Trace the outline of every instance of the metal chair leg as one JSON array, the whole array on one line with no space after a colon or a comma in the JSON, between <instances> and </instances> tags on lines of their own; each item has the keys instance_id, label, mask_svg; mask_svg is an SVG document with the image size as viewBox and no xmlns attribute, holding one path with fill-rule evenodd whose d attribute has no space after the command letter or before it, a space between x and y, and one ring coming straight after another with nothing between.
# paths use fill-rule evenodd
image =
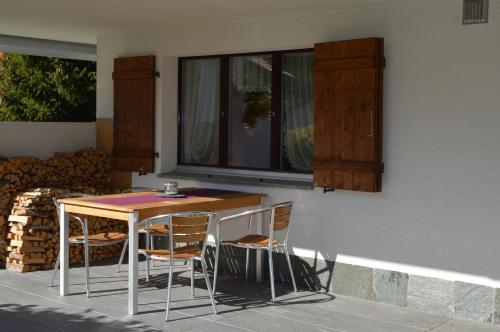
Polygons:
<instances>
[{"instance_id":1,"label":"metal chair leg","mask_svg":"<svg viewBox=\"0 0 500 332\"><path fill-rule=\"evenodd\" d=\"M284 247L284 249L286 257L288 264L289 269L292 281L294 290L294 292L297 292L297 289L296 284L292 267L289 255L288 248Z\"/></svg>"},{"instance_id":2,"label":"metal chair leg","mask_svg":"<svg viewBox=\"0 0 500 332\"><path fill-rule=\"evenodd\" d=\"M120 258L118 263L116 273L120 272L120 270L124 257L128 244L128 239L126 239L124 243Z\"/></svg>"},{"instance_id":3,"label":"metal chair leg","mask_svg":"<svg viewBox=\"0 0 500 332\"><path fill-rule=\"evenodd\" d=\"M218 242L216 245L215 259L214 266L213 289L213 294L215 294L216 290L216 282L218 270L218 265L219 257L220 245Z\"/></svg>"},{"instance_id":4,"label":"metal chair leg","mask_svg":"<svg viewBox=\"0 0 500 332\"><path fill-rule=\"evenodd\" d=\"M248 283L249 275L249 265L250 253L250 249L247 248L246 251L246 258L245 275L245 279Z\"/></svg>"},{"instance_id":5,"label":"metal chair leg","mask_svg":"<svg viewBox=\"0 0 500 332\"><path fill-rule=\"evenodd\" d=\"M150 266L150 259L148 254L145 255L146 259L146 282L149 282ZM150 244L151 237L149 233L146 233L146 246L145 244L146 249L151 249L151 242Z\"/></svg>"},{"instance_id":6,"label":"metal chair leg","mask_svg":"<svg viewBox=\"0 0 500 332\"><path fill-rule=\"evenodd\" d=\"M270 284L271 288L272 302L276 301L275 300L275 295L274 276L273 260L272 255L272 249L268 250L269 265L270 275Z\"/></svg>"},{"instance_id":7,"label":"metal chair leg","mask_svg":"<svg viewBox=\"0 0 500 332\"><path fill-rule=\"evenodd\" d=\"M170 264L169 273L169 277L167 290L166 309L166 316L165 321L168 321L170 304L170 300L171 290L173 275L173 266L174 265Z\"/></svg>"},{"instance_id":8,"label":"metal chair leg","mask_svg":"<svg viewBox=\"0 0 500 332\"><path fill-rule=\"evenodd\" d=\"M149 242L149 249L152 250L154 249L154 236L155 235L151 234L148 236L150 237ZM157 260L152 260L152 266L155 267L157 266L156 261Z\"/></svg>"},{"instance_id":9,"label":"metal chair leg","mask_svg":"<svg viewBox=\"0 0 500 332\"><path fill-rule=\"evenodd\" d=\"M191 297L193 298L195 297L194 280L194 276L195 268L194 270L195 263L194 259L191 259L190 263L190 267L191 271L190 270L191 284Z\"/></svg>"},{"instance_id":10,"label":"metal chair leg","mask_svg":"<svg viewBox=\"0 0 500 332\"><path fill-rule=\"evenodd\" d=\"M213 294L208 276L207 270L205 262L202 257L201 263L204 276L207 286L207 288L210 298L214 312L214 314L217 314L217 312Z\"/></svg>"},{"instance_id":11,"label":"metal chair leg","mask_svg":"<svg viewBox=\"0 0 500 332\"><path fill-rule=\"evenodd\" d=\"M51 283L50 281L49 287L53 287L54 286L54 282L56 278L56 277L60 262L60 254L58 254L54 268L52 274Z\"/></svg>"},{"instance_id":12,"label":"metal chair leg","mask_svg":"<svg viewBox=\"0 0 500 332\"><path fill-rule=\"evenodd\" d=\"M90 297L90 281L89 262L89 249L88 244L84 244L84 258L85 262L86 278L86 289L87 297Z\"/></svg>"}]
</instances>

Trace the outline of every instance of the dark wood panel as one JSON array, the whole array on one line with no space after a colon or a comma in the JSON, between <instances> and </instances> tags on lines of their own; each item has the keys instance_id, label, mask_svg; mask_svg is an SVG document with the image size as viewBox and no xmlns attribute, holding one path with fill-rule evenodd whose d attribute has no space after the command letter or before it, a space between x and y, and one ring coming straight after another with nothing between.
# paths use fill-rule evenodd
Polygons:
<instances>
[{"instance_id":1,"label":"dark wood panel","mask_svg":"<svg viewBox=\"0 0 500 332\"><path fill-rule=\"evenodd\" d=\"M381 38L365 38L361 39L348 40L320 43L315 44L314 53L315 51L315 60L325 60L349 58L372 57L379 53L380 44L384 40Z\"/></svg>"},{"instance_id":2,"label":"dark wood panel","mask_svg":"<svg viewBox=\"0 0 500 332\"><path fill-rule=\"evenodd\" d=\"M313 168L316 170L337 170L350 169L355 172L378 172L382 171L383 166L375 162L350 161L336 160L313 160Z\"/></svg>"},{"instance_id":3,"label":"dark wood panel","mask_svg":"<svg viewBox=\"0 0 500 332\"><path fill-rule=\"evenodd\" d=\"M123 157L127 157L132 155L138 158L149 158L153 157L155 152L151 149L131 148L115 148L114 151L114 156Z\"/></svg>"},{"instance_id":4,"label":"dark wood panel","mask_svg":"<svg viewBox=\"0 0 500 332\"><path fill-rule=\"evenodd\" d=\"M332 112L333 90L331 87L333 76L331 72L322 72L316 74L315 79L316 86L315 91L315 107L314 130L314 157L317 159L331 159L334 155L334 136L335 132L334 123L334 117ZM328 137L330 136L330 140L322 138Z\"/></svg>"},{"instance_id":5,"label":"dark wood panel","mask_svg":"<svg viewBox=\"0 0 500 332\"><path fill-rule=\"evenodd\" d=\"M114 72L125 72L132 71L145 70L154 71L155 67L155 56L152 55L148 56L127 57L119 58L114 58Z\"/></svg>"},{"instance_id":6,"label":"dark wood panel","mask_svg":"<svg viewBox=\"0 0 500 332\"><path fill-rule=\"evenodd\" d=\"M353 71L355 85L353 89L356 97L353 101L354 113L354 154L352 160L363 161L371 161L375 160L375 138L377 135L376 115L377 117L376 106L376 92L375 69L365 69Z\"/></svg>"},{"instance_id":7,"label":"dark wood panel","mask_svg":"<svg viewBox=\"0 0 500 332\"><path fill-rule=\"evenodd\" d=\"M375 192L381 190L381 172L383 171L381 150L382 108L382 72L384 63L383 54L383 39L377 38L364 39L317 44L315 50L315 131L313 172L315 186L326 186L341 189Z\"/></svg>"},{"instance_id":8,"label":"dark wood panel","mask_svg":"<svg viewBox=\"0 0 500 332\"><path fill-rule=\"evenodd\" d=\"M146 70L136 70L138 71L120 72L114 72L112 76L114 80L121 80L140 79L147 79L151 78L152 75L155 75L154 71Z\"/></svg>"},{"instance_id":9,"label":"dark wood panel","mask_svg":"<svg viewBox=\"0 0 500 332\"><path fill-rule=\"evenodd\" d=\"M154 172L154 152L155 148L154 141L155 113L155 63L154 56L138 57L115 59L115 70L113 74L114 82L114 118L113 143L114 166L116 170Z\"/></svg>"},{"instance_id":10,"label":"dark wood panel","mask_svg":"<svg viewBox=\"0 0 500 332\"><path fill-rule=\"evenodd\" d=\"M350 69L371 68L375 67L376 65L375 59L372 57L364 57L360 58L347 59L327 60L319 60L316 62L315 71L319 71L340 70L344 69L346 70Z\"/></svg>"}]
</instances>

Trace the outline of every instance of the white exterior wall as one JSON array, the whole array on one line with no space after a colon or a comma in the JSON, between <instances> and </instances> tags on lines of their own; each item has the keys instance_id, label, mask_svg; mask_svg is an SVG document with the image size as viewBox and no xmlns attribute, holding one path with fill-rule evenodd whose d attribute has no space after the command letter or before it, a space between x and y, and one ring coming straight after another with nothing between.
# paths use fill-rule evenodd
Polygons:
<instances>
[{"instance_id":1,"label":"white exterior wall","mask_svg":"<svg viewBox=\"0 0 500 332\"><path fill-rule=\"evenodd\" d=\"M157 87L157 149L162 153L157 172L170 170L176 165L177 81L177 56L185 56L312 47L315 42L377 36L385 38L385 52L387 60L384 89L384 161L383 192L374 194L345 191L323 194L320 188L313 191L179 181L181 186L196 185L268 193L270 202L295 200L294 217L290 240L296 254L310 256L455 280L494 285L500 284L500 267L497 256L500 251L500 78L500 1L490 1L490 24L461 26L462 1L453 0L432 0L400 5L373 6L325 13L223 23L215 25L98 36L98 91L97 96L98 118L112 117L113 85L111 77L114 57L156 54L161 75ZM134 186L161 186L164 180L152 175L139 177L134 175Z\"/></svg>"},{"instance_id":2,"label":"white exterior wall","mask_svg":"<svg viewBox=\"0 0 500 332\"><path fill-rule=\"evenodd\" d=\"M70 152L85 147L91 147L95 148L96 140L96 127L95 122L89 123L53 122L0 122L0 155L9 157L20 156L31 156L46 159L52 157L55 152Z\"/></svg>"}]
</instances>

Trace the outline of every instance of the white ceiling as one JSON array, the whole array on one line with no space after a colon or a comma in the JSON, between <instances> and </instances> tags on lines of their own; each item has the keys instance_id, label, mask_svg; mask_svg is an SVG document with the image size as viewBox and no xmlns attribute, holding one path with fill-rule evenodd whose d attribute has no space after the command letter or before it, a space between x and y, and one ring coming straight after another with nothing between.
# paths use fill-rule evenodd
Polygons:
<instances>
[{"instance_id":1,"label":"white ceiling","mask_svg":"<svg viewBox=\"0 0 500 332\"><path fill-rule=\"evenodd\" d=\"M67 0L0 0L0 34L94 43L98 33L155 29L194 24L204 24L213 22L305 13L310 13L379 4L385 2L411 2L416 0L87 0L83 1Z\"/></svg>"}]
</instances>

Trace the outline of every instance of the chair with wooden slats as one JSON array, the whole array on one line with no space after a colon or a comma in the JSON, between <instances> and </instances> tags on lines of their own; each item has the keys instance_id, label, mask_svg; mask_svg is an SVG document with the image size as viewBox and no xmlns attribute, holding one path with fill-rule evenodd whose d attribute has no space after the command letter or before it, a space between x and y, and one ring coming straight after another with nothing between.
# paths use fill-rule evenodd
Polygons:
<instances>
[{"instance_id":1,"label":"chair with wooden slats","mask_svg":"<svg viewBox=\"0 0 500 332\"><path fill-rule=\"evenodd\" d=\"M154 236L160 236L164 237L168 236L168 228L164 225L160 224L158 225L153 225L150 227L142 227L138 229L138 233L145 234L145 245L146 249L154 249ZM162 191L156 188L142 187L133 187L121 190L121 193L130 193L151 192L156 192L160 193ZM117 272L119 272L121 265L118 265Z\"/></svg>"},{"instance_id":2,"label":"chair with wooden slats","mask_svg":"<svg viewBox=\"0 0 500 332\"><path fill-rule=\"evenodd\" d=\"M288 240L290 219L293 202L286 202L273 205L270 207L258 209L224 217L219 220L216 227L216 248L214 272L213 291L215 295L216 288L216 281L218 269L220 246L232 246L246 249L246 278L248 281L250 250L268 250L271 292L273 303L275 299L274 273L272 252L281 249L284 251L287 261L293 285L294 291L297 292L296 284L292 268L288 250ZM221 238L221 226L226 223L240 220L244 217L248 217L248 229L250 229L254 217L258 215L264 215L270 212L269 232L269 236L257 234L249 234L235 240L223 241ZM281 242L275 238L276 233L280 233Z\"/></svg>"},{"instance_id":3,"label":"chair with wooden slats","mask_svg":"<svg viewBox=\"0 0 500 332\"><path fill-rule=\"evenodd\" d=\"M212 291L208 277L205 256L207 241L209 227L216 213L204 212L184 212L157 216L141 221L138 226L147 228L156 225L166 225L169 231L168 244L167 249L162 250L146 249L140 249L139 253L154 261L161 261L169 263L169 273L167 294L166 315L165 321L168 321L170 304L170 298L174 267L183 267L183 265L174 264L180 262L184 263L189 262L191 283L191 294L194 298L194 265L196 261L200 262L215 315L217 313ZM147 264L146 272L148 279L149 273L149 264Z\"/></svg>"},{"instance_id":4,"label":"chair with wooden slats","mask_svg":"<svg viewBox=\"0 0 500 332\"><path fill-rule=\"evenodd\" d=\"M68 239L70 244L83 244L84 248L84 258L86 273L86 291L87 297L90 297L90 283L89 260L89 247L107 246L124 242L124 244L118 264L117 270L120 269L128 243L128 236L126 233L116 232L111 232L92 234L88 234L88 222L87 218L69 213L69 221L74 220L78 221L82 229L82 235L72 236ZM60 205L57 200L68 198L73 198L91 196L83 193L68 193L54 197L53 202L56 209L58 217L60 213ZM60 254L59 252L52 275L51 282L49 286L53 287L60 261Z\"/></svg>"}]
</instances>

